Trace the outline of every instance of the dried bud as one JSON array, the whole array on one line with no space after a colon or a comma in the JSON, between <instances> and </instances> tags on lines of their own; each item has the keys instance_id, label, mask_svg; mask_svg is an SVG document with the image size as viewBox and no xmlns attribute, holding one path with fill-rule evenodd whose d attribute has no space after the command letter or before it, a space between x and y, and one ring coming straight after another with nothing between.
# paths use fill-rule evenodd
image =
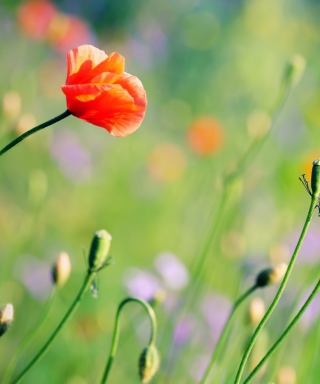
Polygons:
<instances>
[{"instance_id":1,"label":"dried bud","mask_svg":"<svg viewBox=\"0 0 320 384\"><path fill-rule=\"evenodd\" d=\"M292 84L293 86L297 84L300 80L303 74L306 64L304 57L298 54L294 54L291 58L285 70L284 76L284 80L285 80L287 84Z\"/></svg>"},{"instance_id":2,"label":"dried bud","mask_svg":"<svg viewBox=\"0 0 320 384\"><path fill-rule=\"evenodd\" d=\"M139 362L139 373L141 380L142 383L144 384L149 382L155 374L159 368L160 362L160 358L159 353L156 347L152 344L143 350L143 351L140 357Z\"/></svg>"},{"instance_id":3,"label":"dried bud","mask_svg":"<svg viewBox=\"0 0 320 384\"><path fill-rule=\"evenodd\" d=\"M14 314L14 310L12 304L7 304L1 308L0 311L0 337L7 332L11 325L13 321Z\"/></svg>"},{"instance_id":4,"label":"dried bud","mask_svg":"<svg viewBox=\"0 0 320 384\"><path fill-rule=\"evenodd\" d=\"M283 263L276 265L275 267L266 269L262 271L257 275L256 282L256 286L259 287L264 287L271 284L274 284L280 281L284 276L286 272L287 268L287 264Z\"/></svg>"},{"instance_id":5,"label":"dried bud","mask_svg":"<svg viewBox=\"0 0 320 384\"><path fill-rule=\"evenodd\" d=\"M95 233L92 241L89 256L89 271L97 271L102 268L107 260L107 258L110 247L112 236L105 230L100 230Z\"/></svg>"},{"instance_id":6,"label":"dried bud","mask_svg":"<svg viewBox=\"0 0 320 384\"><path fill-rule=\"evenodd\" d=\"M53 281L55 285L60 286L60 287L64 285L68 279L71 271L71 264L70 259L68 254L64 252L61 252L59 256L52 268L51 272Z\"/></svg>"},{"instance_id":7,"label":"dried bud","mask_svg":"<svg viewBox=\"0 0 320 384\"><path fill-rule=\"evenodd\" d=\"M313 163L311 179L311 188L313 195L315 195L317 197L319 196L320 190L320 159L316 159Z\"/></svg>"},{"instance_id":8,"label":"dried bud","mask_svg":"<svg viewBox=\"0 0 320 384\"><path fill-rule=\"evenodd\" d=\"M264 302L260 297L256 297L250 302L249 311L249 322L254 328L258 325L265 314L265 306Z\"/></svg>"}]
</instances>

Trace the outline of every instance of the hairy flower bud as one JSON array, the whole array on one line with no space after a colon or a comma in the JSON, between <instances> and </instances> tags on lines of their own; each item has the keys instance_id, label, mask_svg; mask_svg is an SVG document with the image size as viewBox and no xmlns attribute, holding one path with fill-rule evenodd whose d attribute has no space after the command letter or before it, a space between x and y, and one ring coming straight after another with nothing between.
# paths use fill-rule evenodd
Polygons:
<instances>
[{"instance_id":1,"label":"hairy flower bud","mask_svg":"<svg viewBox=\"0 0 320 384\"><path fill-rule=\"evenodd\" d=\"M141 380L142 383L144 384L149 382L155 374L159 368L160 362L160 358L159 353L155 345L151 344L146 348L143 351L140 357L139 362L139 373Z\"/></svg>"},{"instance_id":2,"label":"hairy flower bud","mask_svg":"<svg viewBox=\"0 0 320 384\"><path fill-rule=\"evenodd\" d=\"M0 337L7 332L11 325L13 321L14 314L14 310L12 304L7 304L1 308L0 311Z\"/></svg>"},{"instance_id":3,"label":"hairy flower bud","mask_svg":"<svg viewBox=\"0 0 320 384\"><path fill-rule=\"evenodd\" d=\"M287 268L287 264L283 263L282 263L272 268L268 268L262 271L257 275L256 282L256 286L261 288L271 284L274 284L280 281L284 276L286 272Z\"/></svg>"},{"instance_id":4,"label":"hairy flower bud","mask_svg":"<svg viewBox=\"0 0 320 384\"><path fill-rule=\"evenodd\" d=\"M102 229L96 232L93 238L89 255L89 271L97 271L102 268L107 260L107 258L110 247L112 237L107 231Z\"/></svg>"},{"instance_id":5,"label":"hairy flower bud","mask_svg":"<svg viewBox=\"0 0 320 384\"><path fill-rule=\"evenodd\" d=\"M69 256L66 252L61 252L59 256L56 261L52 267L51 272L53 281L55 285L60 286L60 287L64 285L68 279L71 271L71 264Z\"/></svg>"}]
</instances>

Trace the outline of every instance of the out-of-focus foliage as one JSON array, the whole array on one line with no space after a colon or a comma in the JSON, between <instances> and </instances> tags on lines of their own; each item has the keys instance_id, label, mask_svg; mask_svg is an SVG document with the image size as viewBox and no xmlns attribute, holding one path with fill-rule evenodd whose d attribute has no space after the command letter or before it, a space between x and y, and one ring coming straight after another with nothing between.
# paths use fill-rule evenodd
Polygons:
<instances>
[{"instance_id":1,"label":"out-of-focus foliage","mask_svg":"<svg viewBox=\"0 0 320 384\"><path fill-rule=\"evenodd\" d=\"M207 0L89 1L62 0L48 3L40 10L39 23L32 23L33 9L28 1L3 0L0 5L0 97L3 105L0 121L0 148L24 131L63 112L67 106L60 88L66 77L65 53L79 44L92 44L109 53L117 51L126 57L126 70L140 78L147 92L148 106L145 120L137 133L122 139L111 137L106 131L71 117L32 136L0 158L0 303L13 303L15 310L15 319L10 331L1 338L0 378L20 342L37 323L51 290L50 267L61 251L68 252L72 262L72 273L66 285L58 291L48 320L17 364L17 374L41 346L66 311L82 282L91 237L96 230L104 228L112 235L111 253L116 262L98 275L98 299L86 296L78 311L44 358L26 377L25 383L72 384L93 383L99 379L108 355L117 304L127 293L148 299L161 298L165 301L156 307L159 325L159 347L162 363L159 372L151 382L196 383L206 365L232 302L252 282L257 271L274 263L288 260L297 240L309 204L308 195L297 178L304 172L309 177L312 161L320 155L320 53L319 2L298 0L211 1ZM307 66L301 81L293 90L266 144L245 175L239 179L210 251L198 299L180 320L174 316L186 287L196 283L192 277L194 263L213 224L222 192L222 178L232 169L260 129L269 119L268 112L277 96L286 62L296 52L305 57ZM317 382L319 375L317 344L319 303L315 304L267 368L263 379L276 382L285 369L281 366L295 367L296 382ZM284 327L285 322L313 285L320 252L319 220L315 216L284 299L268 325L263 339L268 347ZM137 360L149 337L143 313L133 307L123 313L121 344L110 378L113 383L139 383ZM234 325L228 359L220 362L217 373L225 383L232 382L246 341L252 330L247 323L246 310L247 302ZM272 287L258 293L268 306L277 288Z\"/></svg>"}]
</instances>

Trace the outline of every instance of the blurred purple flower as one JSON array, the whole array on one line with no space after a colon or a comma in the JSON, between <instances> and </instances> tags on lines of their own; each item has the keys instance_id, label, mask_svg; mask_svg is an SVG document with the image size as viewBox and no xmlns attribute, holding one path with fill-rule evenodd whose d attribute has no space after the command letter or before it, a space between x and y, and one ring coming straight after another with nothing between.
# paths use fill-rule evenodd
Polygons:
<instances>
[{"instance_id":1,"label":"blurred purple flower","mask_svg":"<svg viewBox=\"0 0 320 384\"><path fill-rule=\"evenodd\" d=\"M38 300L45 300L49 295L52 285L51 270L51 266L46 262L40 260L32 256L28 255L23 255L16 261L16 275L18 279L22 282L33 297Z\"/></svg>"},{"instance_id":2,"label":"blurred purple flower","mask_svg":"<svg viewBox=\"0 0 320 384\"><path fill-rule=\"evenodd\" d=\"M132 268L127 271L124 276L124 284L130 295L147 301L152 299L159 290L162 289L161 285L157 278L152 274L146 271L140 270L141 269Z\"/></svg>"},{"instance_id":3,"label":"blurred purple flower","mask_svg":"<svg viewBox=\"0 0 320 384\"><path fill-rule=\"evenodd\" d=\"M201 310L204 316L210 327L212 337L215 344L217 342L220 335L229 315L230 310L232 305L230 301L227 297L217 294L211 293L204 297L201 304Z\"/></svg>"},{"instance_id":4,"label":"blurred purple flower","mask_svg":"<svg viewBox=\"0 0 320 384\"><path fill-rule=\"evenodd\" d=\"M304 313L301 318L301 325L305 331L312 327L314 323L318 320L320 312L320 299L317 295L309 305ZM308 297L311 292L311 289L304 297L300 304L299 309L304 304Z\"/></svg>"},{"instance_id":5,"label":"blurred purple flower","mask_svg":"<svg viewBox=\"0 0 320 384\"><path fill-rule=\"evenodd\" d=\"M174 329L173 336L173 340L175 345L179 347L181 346L191 338L191 336L194 332L196 323L194 319L189 314L188 316L184 316L176 325Z\"/></svg>"},{"instance_id":6,"label":"blurred purple flower","mask_svg":"<svg viewBox=\"0 0 320 384\"><path fill-rule=\"evenodd\" d=\"M54 134L53 140L51 146L51 153L58 165L61 171L71 180L75 182L80 182L86 180L89 176L91 172L91 157L89 152L83 147L74 133L65 129Z\"/></svg>"},{"instance_id":7,"label":"blurred purple flower","mask_svg":"<svg viewBox=\"0 0 320 384\"><path fill-rule=\"evenodd\" d=\"M187 269L182 263L174 254L167 252L163 252L158 255L155 260L155 266L157 271L163 279L166 286L172 290L177 291L181 290L188 284L189 278L189 274Z\"/></svg>"},{"instance_id":8,"label":"blurred purple flower","mask_svg":"<svg viewBox=\"0 0 320 384\"><path fill-rule=\"evenodd\" d=\"M319 261L320 257L320 239L319 232L320 230L318 226L312 225L306 235L300 251L300 255L297 260L298 262L311 264ZM290 254L292 254L294 250L301 232L300 228L292 233L286 238L285 243L290 250Z\"/></svg>"}]
</instances>

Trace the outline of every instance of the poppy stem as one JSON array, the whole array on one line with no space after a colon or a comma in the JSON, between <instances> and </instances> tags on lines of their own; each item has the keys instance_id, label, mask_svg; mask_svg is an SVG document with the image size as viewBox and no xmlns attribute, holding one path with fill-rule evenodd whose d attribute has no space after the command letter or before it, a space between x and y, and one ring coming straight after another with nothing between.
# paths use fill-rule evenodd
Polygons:
<instances>
[{"instance_id":1,"label":"poppy stem","mask_svg":"<svg viewBox=\"0 0 320 384\"><path fill-rule=\"evenodd\" d=\"M157 327L156 317L153 308L146 301L133 297L128 297L119 304L116 316L115 324L112 342L108 360L100 383L102 384L106 383L107 379L113 363L116 353L118 345L119 337L119 319L122 309L127 303L131 302L135 302L143 306L147 312L151 322L151 333L150 337L149 346L155 344L156 337Z\"/></svg>"},{"instance_id":2,"label":"poppy stem","mask_svg":"<svg viewBox=\"0 0 320 384\"><path fill-rule=\"evenodd\" d=\"M93 272L88 271L83 282L83 284L78 294L65 315L55 330L44 345L36 355L31 361L23 370L12 382L12 384L16 384L20 382L27 373L43 356L63 327L77 308L79 305L85 293L90 287L93 279L97 271L91 271Z\"/></svg>"},{"instance_id":3,"label":"poppy stem","mask_svg":"<svg viewBox=\"0 0 320 384\"><path fill-rule=\"evenodd\" d=\"M253 285L252 287L245 292L235 301L233 305L230 313L222 331L219 338L216 346L213 353L209 364L200 382L200 384L205 384L208 379L208 378L216 360L220 353L223 346L229 325L234 314L239 305L252 293L259 287L257 285Z\"/></svg>"},{"instance_id":4,"label":"poppy stem","mask_svg":"<svg viewBox=\"0 0 320 384\"><path fill-rule=\"evenodd\" d=\"M29 136L61 120L71 115L71 112L67 109L66 111L59 115L27 131L12 141L10 143L0 150L0 156L12 148L20 142Z\"/></svg>"},{"instance_id":5,"label":"poppy stem","mask_svg":"<svg viewBox=\"0 0 320 384\"><path fill-rule=\"evenodd\" d=\"M244 384L246 384L250 382L254 376L260 369L269 357L273 354L296 324L303 314L315 296L320 288L320 279L312 291L312 292L297 314L290 323L285 330L263 358L254 369L247 378L244 382Z\"/></svg>"},{"instance_id":6,"label":"poppy stem","mask_svg":"<svg viewBox=\"0 0 320 384\"><path fill-rule=\"evenodd\" d=\"M9 362L3 378L2 384L8 384L13 373L17 360L18 355L22 353L25 348L30 344L36 334L46 321L50 312L56 290L54 285L53 290L49 299L43 311L42 315L38 324L31 329L23 340L18 347Z\"/></svg>"},{"instance_id":7,"label":"poppy stem","mask_svg":"<svg viewBox=\"0 0 320 384\"><path fill-rule=\"evenodd\" d=\"M277 293L265 315L260 322L258 326L253 334L245 352L240 363L235 379L234 384L240 384L245 365L247 361L251 351L257 339L259 334L271 315L278 303L280 299L288 281L295 262L310 224L314 211L315 207L317 203L317 197L314 193L311 198L311 201L307 216L301 233L295 249L292 256L290 261L286 272L282 282Z\"/></svg>"}]
</instances>

